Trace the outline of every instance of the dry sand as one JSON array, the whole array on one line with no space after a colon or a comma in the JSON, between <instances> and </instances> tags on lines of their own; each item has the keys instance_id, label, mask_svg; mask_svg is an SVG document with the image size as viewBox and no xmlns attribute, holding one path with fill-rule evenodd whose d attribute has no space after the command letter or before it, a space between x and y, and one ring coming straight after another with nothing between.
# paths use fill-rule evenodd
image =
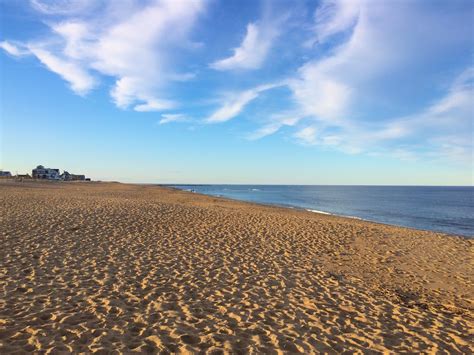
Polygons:
<instances>
[{"instance_id":1,"label":"dry sand","mask_svg":"<svg viewBox=\"0 0 474 355\"><path fill-rule=\"evenodd\" d=\"M1 212L0 285L0 352L66 351L71 352L210 352L255 353L304 352L425 352L473 353L474 240L312 213L225 200L165 188L111 183L16 183L2 181L0 185Z\"/></svg>"}]
</instances>

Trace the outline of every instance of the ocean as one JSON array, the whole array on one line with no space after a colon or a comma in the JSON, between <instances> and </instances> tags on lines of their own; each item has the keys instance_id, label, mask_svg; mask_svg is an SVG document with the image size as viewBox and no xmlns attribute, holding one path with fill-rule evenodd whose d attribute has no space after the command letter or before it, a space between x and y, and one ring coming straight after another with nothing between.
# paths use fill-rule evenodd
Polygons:
<instances>
[{"instance_id":1,"label":"ocean","mask_svg":"<svg viewBox=\"0 0 474 355\"><path fill-rule=\"evenodd\" d=\"M176 188L204 194L264 204L303 209L317 213L330 214L355 218L388 224L470 237L474 237L474 187L393 186L358 186L286 185L170 185Z\"/></svg>"}]
</instances>

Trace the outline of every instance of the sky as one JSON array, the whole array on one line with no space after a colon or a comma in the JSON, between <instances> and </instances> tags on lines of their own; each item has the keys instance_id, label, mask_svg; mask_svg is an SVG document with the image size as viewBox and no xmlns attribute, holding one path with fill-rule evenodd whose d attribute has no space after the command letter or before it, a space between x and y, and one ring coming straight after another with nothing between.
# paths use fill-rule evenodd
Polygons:
<instances>
[{"instance_id":1,"label":"sky","mask_svg":"<svg viewBox=\"0 0 474 355\"><path fill-rule=\"evenodd\" d=\"M474 6L471 0L432 1L372 0L322 1L180 0L105 1L97 0L0 0L0 168L15 173L26 173L39 164L86 175L96 180L149 183L331 184L404 185L473 185L474 51Z\"/></svg>"}]
</instances>

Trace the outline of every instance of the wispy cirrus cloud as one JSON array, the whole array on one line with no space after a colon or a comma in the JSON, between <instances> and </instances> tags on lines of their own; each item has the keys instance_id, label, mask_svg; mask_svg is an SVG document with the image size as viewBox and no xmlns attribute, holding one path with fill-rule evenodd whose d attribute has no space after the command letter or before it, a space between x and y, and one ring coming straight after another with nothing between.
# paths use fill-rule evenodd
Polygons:
<instances>
[{"instance_id":1,"label":"wispy cirrus cloud","mask_svg":"<svg viewBox=\"0 0 474 355\"><path fill-rule=\"evenodd\" d=\"M248 23L245 36L240 46L233 49L233 54L229 57L215 61L210 66L211 68L222 71L243 69L248 70L260 68L263 64L279 32L278 32L273 23Z\"/></svg>"},{"instance_id":2,"label":"wispy cirrus cloud","mask_svg":"<svg viewBox=\"0 0 474 355\"><path fill-rule=\"evenodd\" d=\"M160 125L169 123L174 122L184 122L189 121L189 117L187 115L178 113L170 114L172 113L165 113L167 114L162 114L159 123Z\"/></svg>"},{"instance_id":3,"label":"wispy cirrus cloud","mask_svg":"<svg viewBox=\"0 0 474 355\"><path fill-rule=\"evenodd\" d=\"M81 13L90 10L96 6L101 1L89 0L30 0L31 6L38 11L44 14L51 15L69 15Z\"/></svg>"},{"instance_id":4,"label":"wispy cirrus cloud","mask_svg":"<svg viewBox=\"0 0 474 355\"><path fill-rule=\"evenodd\" d=\"M276 4L263 1L262 16L260 20L251 22L247 24L245 34L239 46L232 49L232 55L215 61L208 66L218 71L253 70L262 68L269 56L271 50L282 33L285 26L287 26L287 22L291 15L291 10L286 9L284 14L276 12Z\"/></svg>"},{"instance_id":5,"label":"wispy cirrus cloud","mask_svg":"<svg viewBox=\"0 0 474 355\"><path fill-rule=\"evenodd\" d=\"M7 41L4 41L0 42L0 48L2 49L9 54L16 57L26 56L30 54L30 51L21 44L17 44Z\"/></svg>"},{"instance_id":6,"label":"wispy cirrus cloud","mask_svg":"<svg viewBox=\"0 0 474 355\"><path fill-rule=\"evenodd\" d=\"M276 113L269 116L266 123L261 127L247 135L248 140L255 140L263 138L272 135L277 132L282 128L286 126L291 127L295 125L303 118L299 111L293 111L289 111Z\"/></svg>"},{"instance_id":7,"label":"wispy cirrus cloud","mask_svg":"<svg viewBox=\"0 0 474 355\"><path fill-rule=\"evenodd\" d=\"M297 131L294 135L295 138L306 144L316 144L317 140L316 141L317 128L314 126L307 126Z\"/></svg>"},{"instance_id":8,"label":"wispy cirrus cloud","mask_svg":"<svg viewBox=\"0 0 474 355\"><path fill-rule=\"evenodd\" d=\"M47 21L51 30L50 35L45 38L15 45L9 42L3 42L2 48L11 54L18 56L28 54L34 56L46 67L63 78L77 94L84 95L93 90L102 77L111 77L116 81L109 92L114 102L120 108L132 107L137 111L159 111L176 107L176 102L166 97L165 88L169 82L187 80L191 78L189 73L181 73L172 66L173 54L186 46L189 42L190 31L199 15L204 9L204 3L200 1L183 1L161 0L150 1L143 5L138 3L110 3L101 7L97 13L81 16L82 11L96 5L89 1L46 1L34 0L31 5L39 11L52 16Z\"/></svg>"},{"instance_id":9,"label":"wispy cirrus cloud","mask_svg":"<svg viewBox=\"0 0 474 355\"><path fill-rule=\"evenodd\" d=\"M445 94L416 113L406 116L392 118L388 121L365 123L359 123L352 121L347 121L344 125L336 126L336 133L323 131L328 126L321 126L316 122L309 126L300 128L294 135L301 142L312 145L325 145L334 147L351 154L376 151L405 160L415 160L419 158L442 158L460 162L473 163L473 134L472 119L474 115L474 85L474 69L470 66L455 78ZM317 127L323 128L319 132Z\"/></svg>"},{"instance_id":10,"label":"wispy cirrus cloud","mask_svg":"<svg viewBox=\"0 0 474 355\"><path fill-rule=\"evenodd\" d=\"M315 12L315 44L325 44L330 38L339 36L332 49L316 59L310 59L299 68L296 75L288 80L288 86L292 92L291 99L298 108L301 119L295 124L294 139L306 145L318 145L336 149L350 154L378 152L397 157L436 156L449 156L453 160L472 161L472 98L472 69L468 69L458 77L453 79L453 85L423 106L412 108L412 114L402 116L391 114L395 103L406 105L407 98L403 97L403 88L396 91L386 89L406 84L411 81L418 84L430 77L423 73L424 63L429 62L436 68L436 59L460 43L468 44L469 38L463 31L461 26L451 26L449 33L437 29L440 22L456 23L436 12L428 12L414 4L399 4L392 6L364 1L324 1ZM285 126L271 120L261 128L263 132L274 133ZM452 12L446 16L454 16Z\"/></svg>"},{"instance_id":11,"label":"wispy cirrus cloud","mask_svg":"<svg viewBox=\"0 0 474 355\"><path fill-rule=\"evenodd\" d=\"M258 86L254 88L243 91L239 93L235 93L229 94L224 98L223 102L220 107L209 116L205 121L207 123L218 123L225 122L235 117L242 112L246 105L258 97L260 93L283 85L285 84L281 81L280 83L268 84Z\"/></svg>"},{"instance_id":12,"label":"wispy cirrus cloud","mask_svg":"<svg viewBox=\"0 0 474 355\"><path fill-rule=\"evenodd\" d=\"M315 19L314 30L315 38L313 43L322 43L328 40L330 37L345 31L355 25L359 17L361 6L361 0L327 0L322 2L315 12Z\"/></svg>"}]
</instances>

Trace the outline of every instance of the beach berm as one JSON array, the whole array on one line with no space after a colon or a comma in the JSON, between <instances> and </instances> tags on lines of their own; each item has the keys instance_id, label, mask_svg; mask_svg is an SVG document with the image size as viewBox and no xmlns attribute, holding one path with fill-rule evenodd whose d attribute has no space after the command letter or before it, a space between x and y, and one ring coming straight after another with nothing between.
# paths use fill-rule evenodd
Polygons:
<instances>
[{"instance_id":1,"label":"beach berm","mask_svg":"<svg viewBox=\"0 0 474 355\"><path fill-rule=\"evenodd\" d=\"M0 353L45 352L196 353L257 353L422 352L474 353L474 239L446 235L308 212L227 200L158 186L109 183L14 182L0 181Z\"/></svg>"}]
</instances>

